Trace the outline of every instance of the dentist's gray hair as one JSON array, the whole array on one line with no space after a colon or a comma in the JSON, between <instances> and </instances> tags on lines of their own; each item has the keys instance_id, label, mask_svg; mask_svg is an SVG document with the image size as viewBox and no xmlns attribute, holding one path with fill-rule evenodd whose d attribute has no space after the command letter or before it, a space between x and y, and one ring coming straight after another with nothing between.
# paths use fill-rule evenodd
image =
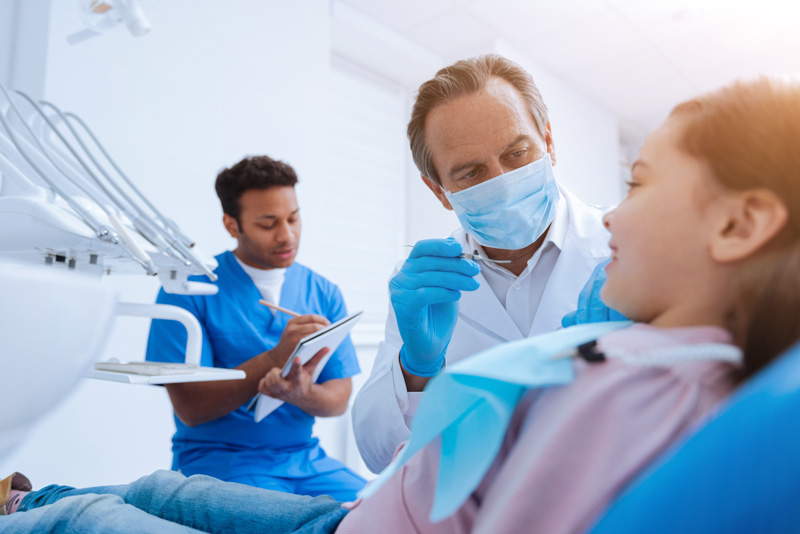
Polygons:
<instances>
[{"instance_id":1,"label":"dentist's gray hair","mask_svg":"<svg viewBox=\"0 0 800 534\"><path fill-rule=\"evenodd\" d=\"M426 121L430 112L437 107L460 97L476 93L482 90L490 79L499 78L508 82L519 92L529 109L532 118L540 134L544 137L548 121L548 113L540 93L529 73L512 61L500 55L490 54L459 61L438 71L434 77L420 86L412 111L407 133L414 162L422 175L441 185L440 176L435 168L426 137Z\"/></svg>"}]
</instances>

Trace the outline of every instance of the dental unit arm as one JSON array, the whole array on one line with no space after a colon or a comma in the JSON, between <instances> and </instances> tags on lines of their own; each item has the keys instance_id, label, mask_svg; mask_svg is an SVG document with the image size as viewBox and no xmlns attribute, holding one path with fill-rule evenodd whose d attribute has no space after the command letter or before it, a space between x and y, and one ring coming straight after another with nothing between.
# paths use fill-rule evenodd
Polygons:
<instances>
[{"instance_id":1,"label":"dental unit arm","mask_svg":"<svg viewBox=\"0 0 800 534\"><path fill-rule=\"evenodd\" d=\"M62 113L55 105L12 92L0 83L0 296L0 357L3 366L0 388L14 403L14 409L0 413L0 454L8 453L48 409L86 376L112 381L143 384L239 379L245 378L243 371L200 367L202 331L196 318L185 310L171 306L117 302L116 292L101 279L116 273L157 275L166 292L202 295L216 294L217 285L189 280L190 276L203 275L216 282L216 260L202 253L172 220L166 218L122 171L86 124L73 113ZM116 315L178 320L187 328L187 372L155 376L90 369L102 352Z\"/></svg>"}]
</instances>

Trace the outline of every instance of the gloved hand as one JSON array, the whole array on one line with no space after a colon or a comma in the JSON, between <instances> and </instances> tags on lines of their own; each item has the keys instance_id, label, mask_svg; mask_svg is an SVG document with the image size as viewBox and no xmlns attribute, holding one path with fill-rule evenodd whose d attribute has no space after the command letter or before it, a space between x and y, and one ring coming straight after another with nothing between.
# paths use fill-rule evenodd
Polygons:
<instances>
[{"instance_id":1,"label":"gloved hand","mask_svg":"<svg viewBox=\"0 0 800 534\"><path fill-rule=\"evenodd\" d=\"M599 295L606 280L605 266L610 262L610 259L599 264L594 270L588 281L580 293L578 303L578 309L566 315L562 319L562 325L564 328L580 324L613 321L620 321L628 319L620 313L608 307L602 301Z\"/></svg>"},{"instance_id":2,"label":"gloved hand","mask_svg":"<svg viewBox=\"0 0 800 534\"><path fill-rule=\"evenodd\" d=\"M458 316L458 303L462 291L474 291L480 286L474 278L480 271L479 265L473 261L459 257L462 252L462 246L453 238L420 241L416 244L401 269L390 281L390 297L403 343L400 356L404 368L409 372L418 376L433 376L443 367L445 351L451 338Z\"/></svg>"}]
</instances>

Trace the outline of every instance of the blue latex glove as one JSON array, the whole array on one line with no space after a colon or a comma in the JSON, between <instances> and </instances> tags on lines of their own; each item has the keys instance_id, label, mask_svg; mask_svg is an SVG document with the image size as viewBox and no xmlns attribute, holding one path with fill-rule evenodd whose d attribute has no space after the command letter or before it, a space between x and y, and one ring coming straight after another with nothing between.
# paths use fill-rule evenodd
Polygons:
<instances>
[{"instance_id":1,"label":"blue latex glove","mask_svg":"<svg viewBox=\"0 0 800 534\"><path fill-rule=\"evenodd\" d=\"M566 315L562 319L562 325L564 328L580 324L614 321L619 321L628 320L622 314L610 308L603 303L600 297L601 290L606 281L606 276L605 267L610 261L610 259L599 264L594 270L588 281L580 293L578 301L578 309Z\"/></svg>"},{"instance_id":2,"label":"blue latex glove","mask_svg":"<svg viewBox=\"0 0 800 534\"><path fill-rule=\"evenodd\" d=\"M474 278L480 271L479 265L473 261L459 257L462 253L462 247L454 238L421 241L416 244L401 269L390 281L390 297L397 321L398 328L404 343L400 354L401 362L407 371L418 376L433 376L440 371L444 363L445 352L451 338L458 316L458 303L462 291L473 291L479 287L479 282Z\"/></svg>"}]
</instances>

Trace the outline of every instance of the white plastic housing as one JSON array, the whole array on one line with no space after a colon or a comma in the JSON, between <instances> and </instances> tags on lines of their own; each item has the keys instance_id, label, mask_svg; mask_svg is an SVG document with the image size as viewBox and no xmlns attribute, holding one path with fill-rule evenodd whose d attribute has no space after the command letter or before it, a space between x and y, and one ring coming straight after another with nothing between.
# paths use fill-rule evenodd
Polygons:
<instances>
[{"instance_id":1,"label":"white plastic housing","mask_svg":"<svg viewBox=\"0 0 800 534\"><path fill-rule=\"evenodd\" d=\"M2 300L0 307L0 388L6 400L6 409L0 410L0 456L7 455L34 425L39 418L54 407L76 384L85 375L102 350L114 317L115 297L113 290L99 283L99 279L77 271L1 261L0 266L0 293Z\"/></svg>"}]
</instances>

